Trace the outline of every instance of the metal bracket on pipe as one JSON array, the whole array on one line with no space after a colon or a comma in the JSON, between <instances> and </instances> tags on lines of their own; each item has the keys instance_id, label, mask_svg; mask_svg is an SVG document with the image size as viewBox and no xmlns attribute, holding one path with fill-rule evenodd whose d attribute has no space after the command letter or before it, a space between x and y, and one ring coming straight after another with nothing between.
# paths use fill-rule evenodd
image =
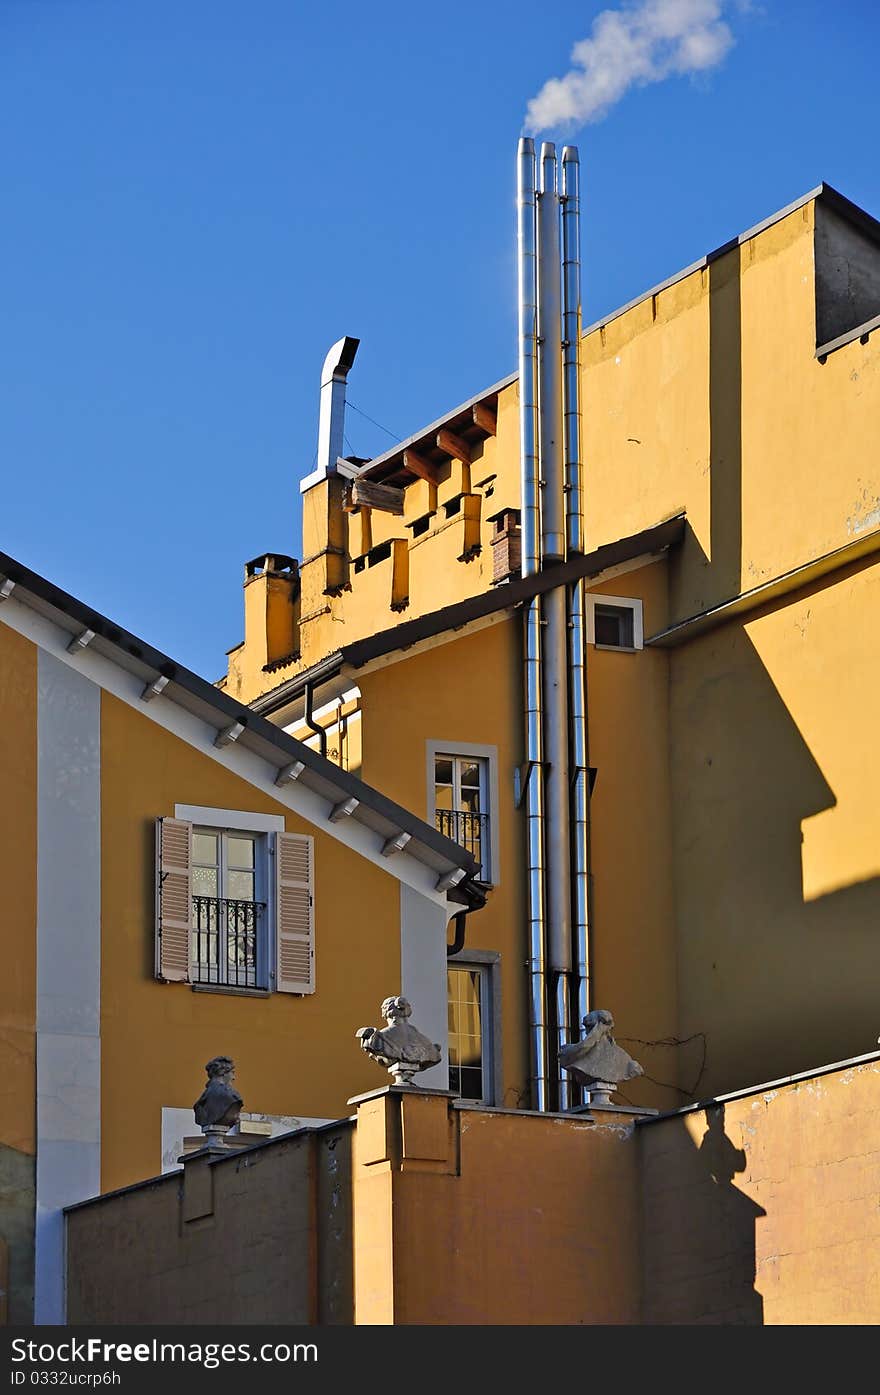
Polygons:
<instances>
[{"instance_id":1,"label":"metal bracket on pipe","mask_svg":"<svg viewBox=\"0 0 880 1395\"><path fill-rule=\"evenodd\" d=\"M514 793L515 807L520 809L525 799L533 769L537 767L545 768L547 763L536 761L527 761L522 765L514 768Z\"/></svg>"},{"instance_id":2,"label":"metal bracket on pipe","mask_svg":"<svg viewBox=\"0 0 880 1395\"><path fill-rule=\"evenodd\" d=\"M572 788L580 775L586 773L588 781L588 791L591 796L596 782L598 772L598 768L590 766L573 766L570 781Z\"/></svg>"}]
</instances>

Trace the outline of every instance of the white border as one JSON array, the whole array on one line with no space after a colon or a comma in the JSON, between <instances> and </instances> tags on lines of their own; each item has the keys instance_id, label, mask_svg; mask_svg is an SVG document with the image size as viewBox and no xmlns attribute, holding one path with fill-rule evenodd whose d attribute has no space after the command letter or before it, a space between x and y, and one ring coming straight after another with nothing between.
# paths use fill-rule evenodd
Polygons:
<instances>
[{"instance_id":1,"label":"white border","mask_svg":"<svg viewBox=\"0 0 880 1395\"><path fill-rule=\"evenodd\" d=\"M210 827L236 829L256 833L285 832L285 823L284 816L203 806L175 804L175 818Z\"/></svg>"},{"instance_id":2,"label":"white border","mask_svg":"<svg viewBox=\"0 0 880 1395\"><path fill-rule=\"evenodd\" d=\"M612 652L634 653L644 648L643 627L643 604L641 598L615 596L604 593L591 592L586 595L587 605L586 620L587 642L597 649ZM633 614L633 646L624 646L595 644L595 608L596 604L613 606L631 610Z\"/></svg>"},{"instance_id":3,"label":"white border","mask_svg":"<svg viewBox=\"0 0 880 1395\"><path fill-rule=\"evenodd\" d=\"M435 817L435 785L434 780L435 756L442 753L485 760L488 766L488 784L490 847L490 879L487 884L495 887L501 885L501 872L499 822L498 748L494 745L428 739L426 743L426 794L427 822L433 825Z\"/></svg>"}]
</instances>

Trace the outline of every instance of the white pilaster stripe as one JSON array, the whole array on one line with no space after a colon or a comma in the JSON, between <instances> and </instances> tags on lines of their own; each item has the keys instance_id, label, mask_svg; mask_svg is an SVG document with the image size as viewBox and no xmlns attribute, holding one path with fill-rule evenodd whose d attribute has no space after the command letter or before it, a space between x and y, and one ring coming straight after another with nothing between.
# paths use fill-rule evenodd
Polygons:
<instances>
[{"instance_id":1,"label":"white pilaster stripe","mask_svg":"<svg viewBox=\"0 0 880 1395\"><path fill-rule=\"evenodd\" d=\"M435 1089L448 1089L448 1034L446 952L448 915L445 908L402 883L400 913L401 966L401 993L413 1006L413 1026L442 1047L441 1062L418 1075L418 1084ZM395 992L392 984L388 989L389 996Z\"/></svg>"},{"instance_id":2,"label":"white pilaster stripe","mask_svg":"<svg viewBox=\"0 0 880 1395\"><path fill-rule=\"evenodd\" d=\"M35 1323L63 1324L65 1316L63 1207L100 1192L100 988L101 962L100 811L100 689L73 667L41 649L38 655L37 749L38 753L37 946L37 1142L36 1191Z\"/></svg>"}]
</instances>

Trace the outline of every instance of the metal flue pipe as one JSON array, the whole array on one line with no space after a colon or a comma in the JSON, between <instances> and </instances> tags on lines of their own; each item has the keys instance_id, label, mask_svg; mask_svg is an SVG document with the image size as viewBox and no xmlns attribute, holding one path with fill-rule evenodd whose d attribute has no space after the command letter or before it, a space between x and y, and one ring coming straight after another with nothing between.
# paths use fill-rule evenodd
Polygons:
<instances>
[{"instance_id":1,"label":"metal flue pipe","mask_svg":"<svg viewBox=\"0 0 880 1395\"><path fill-rule=\"evenodd\" d=\"M546 991L544 824L544 785L541 682L541 600L537 596L528 603L524 617L524 691L526 752L524 796L527 826L529 947L528 956L530 1012L530 1066L533 1108L544 1112L548 1106L548 1056ZM541 536L537 420L537 347L536 162L533 140L522 138L518 150L519 396L520 403L522 575L531 576L540 568Z\"/></svg>"},{"instance_id":2,"label":"metal flue pipe","mask_svg":"<svg viewBox=\"0 0 880 1395\"><path fill-rule=\"evenodd\" d=\"M565 588L561 586L545 594L543 605L542 699L545 794L545 830L547 951L554 999L555 1050L570 1041L569 984L572 962L569 826L569 777L567 612ZM562 396L562 328L558 170L555 146L547 141L541 146L541 176L538 203L538 365L539 441L541 478L542 566L566 558ZM559 1108L567 1107L568 1080L558 1068L554 1070Z\"/></svg>"},{"instance_id":3,"label":"metal flue pipe","mask_svg":"<svg viewBox=\"0 0 880 1395\"><path fill-rule=\"evenodd\" d=\"M541 178L537 220L538 242L537 277L539 393L539 430L541 478L542 564L563 560L566 554L564 507L562 436L562 410L560 241L557 163L554 143L544 142L541 147Z\"/></svg>"},{"instance_id":4,"label":"metal flue pipe","mask_svg":"<svg viewBox=\"0 0 880 1395\"><path fill-rule=\"evenodd\" d=\"M586 591L583 579L573 585L569 598L569 701L571 737L571 858L576 976L574 999L577 1027L590 1009L589 914L589 800L586 645ZM580 360L581 309L579 156L576 147L566 146L562 153L563 235L563 391L565 471L567 493L566 526L569 552L582 552L585 547L583 472L581 452Z\"/></svg>"},{"instance_id":5,"label":"metal flue pipe","mask_svg":"<svg viewBox=\"0 0 880 1395\"><path fill-rule=\"evenodd\" d=\"M581 316L579 155L576 146L565 146L562 155L562 274L563 296L562 331L563 365L563 395L567 546L569 553L581 553L585 550L581 452L581 420L579 391Z\"/></svg>"},{"instance_id":6,"label":"metal flue pipe","mask_svg":"<svg viewBox=\"0 0 880 1395\"><path fill-rule=\"evenodd\" d=\"M539 571L541 554L541 529L537 421L537 304L536 163L534 144L530 138L521 138L518 151L518 186L517 195L518 231L519 393L521 451L521 570L524 577Z\"/></svg>"},{"instance_id":7,"label":"metal flue pipe","mask_svg":"<svg viewBox=\"0 0 880 1395\"><path fill-rule=\"evenodd\" d=\"M317 463L317 470L323 474L332 473L335 469L337 459L344 455L344 430L347 375L354 361L360 340L347 336L335 343L326 355L321 374L320 403Z\"/></svg>"}]
</instances>

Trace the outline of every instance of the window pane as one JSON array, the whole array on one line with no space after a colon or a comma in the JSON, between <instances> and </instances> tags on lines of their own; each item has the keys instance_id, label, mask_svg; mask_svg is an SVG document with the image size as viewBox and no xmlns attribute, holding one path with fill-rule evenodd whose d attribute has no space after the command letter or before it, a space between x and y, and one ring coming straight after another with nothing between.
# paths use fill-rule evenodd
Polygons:
<instances>
[{"instance_id":1,"label":"window pane","mask_svg":"<svg viewBox=\"0 0 880 1395\"><path fill-rule=\"evenodd\" d=\"M198 831L193 832L193 863L216 865L218 860L217 853L217 835Z\"/></svg>"},{"instance_id":2,"label":"window pane","mask_svg":"<svg viewBox=\"0 0 880 1395\"><path fill-rule=\"evenodd\" d=\"M479 788L473 789L462 788L461 806L464 811L475 814L480 812L480 793Z\"/></svg>"},{"instance_id":3,"label":"window pane","mask_svg":"<svg viewBox=\"0 0 880 1395\"><path fill-rule=\"evenodd\" d=\"M481 974L479 970L461 968L447 970L449 1021L450 1088L467 1098L483 1098L481 995Z\"/></svg>"},{"instance_id":4,"label":"window pane","mask_svg":"<svg viewBox=\"0 0 880 1395\"><path fill-rule=\"evenodd\" d=\"M254 868L254 839L230 835L227 840L227 855L229 866L239 868Z\"/></svg>"},{"instance_id":5,"label":"window pane","mask_svg":"<svg viewBox=\"0 0 880 1395\"><path fill-rule=\"evenodd\" d=\"M451 810L453 807L453 792L451 786L446 786L438 785L435 792L435 808L443 810Z\"/></svg>"},{"instance_id":6,"label":"window pane","mask_svg":"<svg viewBox=\"0 0 880 1395\"><path fill-rule=\"evenodd\" d=\"M227 873L227 894L229 898L239 900L254 900L254 872L231 869Z\"/></svg>"},{"instance_id":7,"label":"window pane","mask_svg":"<svg viewBox=\"0 0 880 1395\"><path fill-rule=\"evenodd\" d=\"M452 784L452 761L451 757L445 756L437 756L435 759L435 783L440 784Z\"/></svg>"},{"instance_id":8,"label":"window pane","mask_svg":"<svg viewBox=\"0 0 880 1395\"><path fill-rule=\"evenodd\" d=\"M608 606L597 604L594 612L595 643L615 647L633 648L634 643L633 612L629 607Z\"/></svg>"},{"instance_id":9,"label":"window pane","mask_svg":"<svg viewBox=\"0 0 880 1395\"><path fill-rule=\"evenodd\" d=\"M461 769L461 784L463 789L468 788L476 788L478 791L480 784L480 768L478 764L474 762L463 762Z\"/></svg>"},{"instance_id":10,"label":"window pane","mask_svg":"<svg viewBox=\"0 0 880 1395\"><path fill-rule=\"evenodd\" d=\"M216 867L204 867L194 866L192 870L192 887L194 896L217 897L218 893L217 879L218 875Z\"/></svg>"}]
</instances>

